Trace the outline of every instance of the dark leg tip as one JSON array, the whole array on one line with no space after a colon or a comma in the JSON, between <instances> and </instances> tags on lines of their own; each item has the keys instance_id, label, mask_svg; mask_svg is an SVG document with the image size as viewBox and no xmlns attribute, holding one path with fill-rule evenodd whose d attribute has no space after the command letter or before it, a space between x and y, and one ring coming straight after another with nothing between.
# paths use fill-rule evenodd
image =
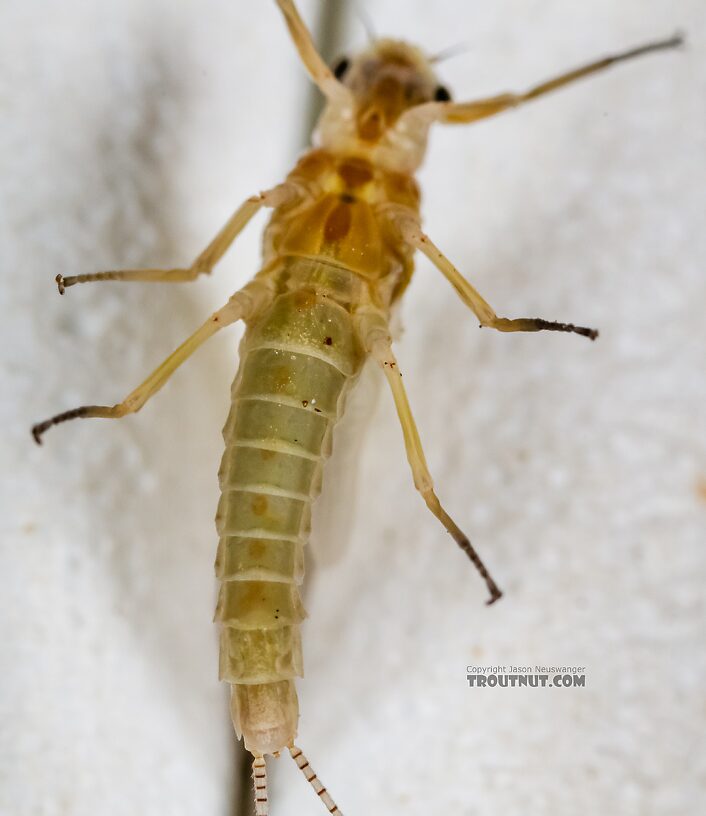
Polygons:
<instances>
[{"instance_id":1,"label":"dark leg tip","mask_svg":"<svg viewBox=\"0 0 706 816\"><path fill-rule=\"evenodd\" d=\"M65 286L64 279L63 275L57 274L55 278L55 282L57 283L59 294L62 295L65 293Z\"/></svg>"},{"instance_id":2,"label":"dark leg tip","mask_svg":"<svg viewBox=\"0 0 706 816\"><path fill-rule=\"evenodd\" d=\"M567 332L574 333L588 338L593 341L598 337L598 330L581 326L577 326L572 323L566 323L555 321L548 321L537 317L534 322L538 330L545 330Z\"/></svg>"},{"instance_id":3,"label":"dark leg tip","mask_svg":"<svg viewBox=\"0 0 706 816\"><path fill-rule=\"evenodd\" d=\"M31 429L32 436L36 444L40 446L42 445L42 441L41 436L45 429L41 423L37 425L33 425Z\"/></svg>"},{"instance_id":4,"label":"dark leg tip","mask_svg":"<svg viewBox=\"0 0 706 816\"><path fill-rule=\"evenodd\" d=\"M491 597L486 601L486 605L489 606L493 604L502 597L503 593L494 585L491 589Z\"/></svg>"},{"instance_id":5,"label":"dark leg tip","mask_svg":"<svg viewBox=\"0 0 706 816\"><path fill-rule=\"evenodd\" d=\"M677 30L667 44L671 47L679 48L686 47L687 41L685 33L681 30Z\"/></svg>"}]
</instances>

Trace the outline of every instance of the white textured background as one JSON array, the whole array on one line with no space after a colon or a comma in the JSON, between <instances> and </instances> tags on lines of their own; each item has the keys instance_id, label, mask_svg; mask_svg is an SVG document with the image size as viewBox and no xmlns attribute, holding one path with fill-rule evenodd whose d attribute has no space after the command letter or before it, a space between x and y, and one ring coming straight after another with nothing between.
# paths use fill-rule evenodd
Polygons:
<instances>
[{"instance_id":1,"label":"white textured background","mask_svg":"<svg viewBox=\"0 0 706 816\"><path fill-rule=\"evenodd\" d=\"M438 273L423 260L402 310L406 331L397 349L439 494L485 556L507 596L487 610L483 586L413 491L391 402L384 393L367 436L348 551L334 568L314 570L308 589L300 743L348 816L368 814L677 815L706 808L705 582L706 578L706 230L706 11L702 0L436 2L378 0L367 5L376 28L437 50L462 40L471 48L440 69L458 99L518 88L593 57L682 29L690 39L688 51L649 57L473 128L437 130L422 177L427 230L502 315L568 320L600 327L601 339L482 332ZM79 287L58 298L54 274L190 261L244 196L279 180L296 157L308 89L271 2L4 2L0 4L0 298L2 335L0 621L0 814L220 816L235 812L235 756L224 690L218 684L213 626L216 476L238 329L211 341L140 415L116 423L84 422L54 430L38 450L28 435L31 422L80 403L118 401L257 268L260 218L210 280L184 286L102 285ZM584 690L475 690L465 684L468 664L584 664L588 683ZM324 813L289 760L273 765L272 815ZM310 22L320 6L313 0L301 5ZM350 43L362 42L353 23Z\"/></svg>"}]
</instances>

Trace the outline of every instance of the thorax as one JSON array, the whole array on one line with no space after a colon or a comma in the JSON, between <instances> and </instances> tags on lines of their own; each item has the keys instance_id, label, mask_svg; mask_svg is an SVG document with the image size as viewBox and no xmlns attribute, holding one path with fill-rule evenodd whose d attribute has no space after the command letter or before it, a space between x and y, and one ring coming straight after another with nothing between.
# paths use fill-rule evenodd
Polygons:
<instances>
[{"instance_id":1,"label":"thorax","mask_svg":"<svg viewBox=\"0 0 706 816\"><path fill-rule=\"evenodd\" d=\"M265 236L265 260L267 264L278 258L305 258L331 268L338 267L353 273L367 283L373 299L387 307L396 299L407 284L412 271L411 252L400 241L394 229L389 226L384 210L390 205L399 205L418 213L420 197L418 186L411 175L380 168L363 155L337 155L322 149L314 149L305 154L287 178L297 183L305 192L303 200L275 211Z\"/></svg>"}]
</instances>

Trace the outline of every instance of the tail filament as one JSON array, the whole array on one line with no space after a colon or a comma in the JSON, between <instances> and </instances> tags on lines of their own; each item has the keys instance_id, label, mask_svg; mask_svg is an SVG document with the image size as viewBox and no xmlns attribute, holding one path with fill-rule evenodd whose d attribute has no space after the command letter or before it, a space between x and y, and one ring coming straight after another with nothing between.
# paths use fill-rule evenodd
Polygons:
<instances>
[{"instance_id":1,"label":"tail filament","mask_svg":"<svg viewBox=\"0 0 706 816\"><path fill-rule=\"evenodd\" d=\"M329 811L333 816L344 816L316 775L302 751L297 746L292 745L289 749L290 754L306 778Z\"/></svg>"},{"instance_id":2,"label":"tail filament","mask_svg":"<svg viewBox=\"0 0 706 816\"><path fill-rule=\"evenodd\" d=\"M255 810L256 816L269 816L269 812L267 790L267 784L266 765L264 757L260 756L254 758L252 767L253 769L253 777L255 801Z\"/></svg>"}]
</instances>

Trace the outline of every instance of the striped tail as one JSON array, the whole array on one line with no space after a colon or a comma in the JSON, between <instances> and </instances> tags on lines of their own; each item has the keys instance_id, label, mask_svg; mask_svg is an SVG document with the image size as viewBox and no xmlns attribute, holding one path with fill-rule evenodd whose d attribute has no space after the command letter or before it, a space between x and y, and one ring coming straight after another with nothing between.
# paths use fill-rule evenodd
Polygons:
<instances>
[{"instance_id":1,"label":"striped tail","mask_svg":"<svg viewBox=\"0 0 706 816\"><path fill-rule=\"evenodd\" d=\"M305 777L330 813L334 816L344 816L335 803L325 787L322 784L302 751L295 744L289 747L290 754Z\"/></svg>"}]
</instances>

